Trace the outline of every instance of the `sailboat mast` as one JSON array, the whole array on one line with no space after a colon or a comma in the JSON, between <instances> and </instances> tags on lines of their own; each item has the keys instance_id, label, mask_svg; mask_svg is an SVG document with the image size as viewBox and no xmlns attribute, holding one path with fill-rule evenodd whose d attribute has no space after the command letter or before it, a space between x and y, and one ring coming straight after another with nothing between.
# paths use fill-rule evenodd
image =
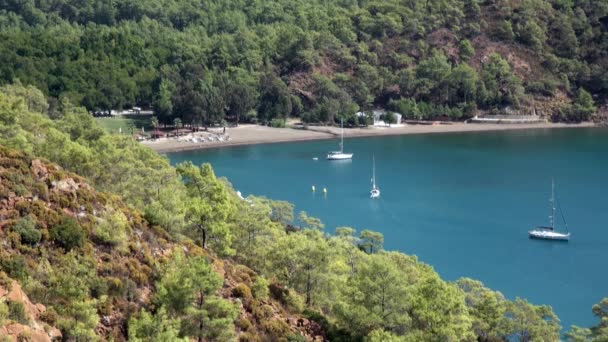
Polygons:
<instances>
[{"instance_id":1,"label":"sailboat mast","mask_svg":"<svg viewBox=\"0 0 608 342\"><path fill-rule=\"evenodd\" d=\"M555 204L554 185L554 181L552 178L552 189L550 201L551 208L550 221L550 226L553 230L555 227L554 225L555 221L555 209L556 211Z\"/></svg>"},{"instance_id":2,"label":"sailboat mast","mask_svg":"<svg viewBox=\"0 0 608 342\"><path fill-rule=\"evenodd\" d=\"M343 119L341 116L341 137L340 148L340 152L343 153Z\"/></svg>"},{"instance_id":3,"label":"sailboat mast","mask_svg":"<svg viewBox=\"0 0 608 342\"><path fill-rule=\"evenodd\" d=\"M377 188L376 187L375 178L375 155L373 155L373 174L372 179L373 189Z\"/></svg>"}]
</instances>

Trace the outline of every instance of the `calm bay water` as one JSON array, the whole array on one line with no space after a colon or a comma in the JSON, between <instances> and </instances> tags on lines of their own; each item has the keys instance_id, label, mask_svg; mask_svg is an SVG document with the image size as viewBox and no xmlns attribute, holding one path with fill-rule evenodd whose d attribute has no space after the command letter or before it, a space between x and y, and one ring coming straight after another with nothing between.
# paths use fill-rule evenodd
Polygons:
<instances>
[{"instance_id":1,"label":"calm bay water","mask_svg":"<svg viewBox=\"0 0 608 342\"><path fill-rule=\"evenodd\" d=\"M565 329L572 324L587 326L596 323L590 307L608 295L608 274L605 270L608 251L608 129L556 129L520 131L362 138L345 140L345 150L355 152L353 161L325 161L326 151L337 149L337 140L251 146L169 154L172 164L191 159L194 163L211 162L218 176L224 176L244 195L261 195L294 203L297 211L304 210L310 215L321 218L329 233L339 226L377 230L385 235L385 248L417 255L420 260L431 265L447 280L469 277L477 279L511 299L519 296L537 304L549 304L559 316ZM527 232L533 225L548 223L551 177L556 181L556 190L572 235L570 243L547 242L528 239ZM382 192L380 200L369 200L372 154L375 154L377 182ZM321 191L324 186L328 191L326 198ZM311 191L311 185L317 186L316 194Z\"/></svg>"}]
</instances>

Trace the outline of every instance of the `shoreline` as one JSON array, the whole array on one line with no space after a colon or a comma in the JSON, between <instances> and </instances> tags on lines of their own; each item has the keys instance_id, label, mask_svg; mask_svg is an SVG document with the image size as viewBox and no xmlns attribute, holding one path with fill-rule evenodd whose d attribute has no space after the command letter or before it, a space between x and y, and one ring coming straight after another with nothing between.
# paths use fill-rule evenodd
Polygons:
<instances>
[{"instance_id":1,"label":"shoreline","mask_svg":"<svg viewBox=\"0 0 608 342\"><path fill-rule=\"evenodd\" d=\"M265 126L251 125L243 125L226 129L226 134L230 136L230 140L209 142L205 143L186 141L180 141L174 138L163 138L152 141L143 141L142 145L147 146L159 153L168 153L242 146L260 144L296 142L334 139L340 135L340 128L329 126L311 126L306 129L284 128L273 128ZM424 134L434 134L457 133L503 131L512 130L547 129L581 128L600 127L591 122L584 122L579 124L549 123L517 124L463 123L457 123L434 125L405 125L397 127L380 127L350 128L344 129L344 138L372 137ZM198 133L199 135L222 134L222 129L211 129L207 132Z\"/></svg>"}]
</instances>

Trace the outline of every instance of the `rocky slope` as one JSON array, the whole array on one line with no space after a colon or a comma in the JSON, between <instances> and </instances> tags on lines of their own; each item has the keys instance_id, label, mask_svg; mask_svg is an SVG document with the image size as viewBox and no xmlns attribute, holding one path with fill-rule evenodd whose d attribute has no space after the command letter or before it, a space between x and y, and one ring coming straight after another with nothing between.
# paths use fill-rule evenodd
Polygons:
<instances>
[{"instance_id":1,"label":"rocky slope","mask_svg":"<svg viewBox=\"0 0 608 342\"><path fill-rule=\"evenodd\" d=\"M0 303L10 303L11 306L16 306L21 307L23 315L17 318L19 320L6 319L0 327L0 336L8 337L9 341L21 341L25 340L35 342L40 342L51 341L54 339L59 339L63 336L58 329L50 326L41 319L46 314L46 307L41 304L33 304L28 297L23 291L19 283L4 276L2 285L0 285Z\"/></svg>"},{"instance_id":2,"label":"rocky slope","mask_svg":"<svg viewBox=\"0 0 608 342\"><path fill-rule=\"evenodd\" d=\"M15 341L26 337L31 341L48 341L54 338L67 338L65 331L73 333L81 322L90 320L98 337L119 341L127 339L126 324L132 314L142 309L154 311L155 282L165 260L177 249L193 255L205 255L215 270L224 280L219 295L236 305L239 313L235 323L236 335L243 341L275 341L293 334L301 335L307 340L324 340L324 332L320 325L293 312L285 301L289 291L278 284L269 284L270 296L264 300L254 299L250 290L257 275L247 267L217 257L203 250L187 240L175 242L162 231L149 226L139 213L130 209L116 196L97 192L80 177L64 171L58 167L7 149L0 146L0 279L0 304L4 303L9 313L4 314L0 307L0 334ZM104 222L110 222L112 236L124 234L121 240L111 239L100 230ZM78 301L91 304L84 309L79 307ZM89 316L83 317L87 309L91 310ZM76 222L71 225L64 222Z\"/></svg>"}]
</instances>

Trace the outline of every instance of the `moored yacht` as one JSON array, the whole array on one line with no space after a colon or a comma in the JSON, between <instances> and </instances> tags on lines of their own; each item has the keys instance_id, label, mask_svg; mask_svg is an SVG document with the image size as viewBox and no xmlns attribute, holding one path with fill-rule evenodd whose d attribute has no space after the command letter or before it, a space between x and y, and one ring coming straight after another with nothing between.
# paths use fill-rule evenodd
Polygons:
<instances>
[{"instance_id":1,"label":"moored yacht","mask_svg":"<svg viewBox=\"0 0 608 342\"><path fill-rule=\"evenodd\" d=\"M555 240L568 241L570 237L570 233L565 233L557 232L553 231L550 227L537 227L529 232L530 238L550 240Z\"/></svg>"},{"instance_id":2,"label":"moored yacht","mask_svg":"<svg viewBox=\"0 0 608 342\"><path fill-rule=\"evenodd\" d=\"M379 198L380 196L380 191L378 187L376 186L375 177L375 156L373 156L373 161L372 180L372 188L370 191L370 198L374 199L375 198Z\"/></svg>"},{"instance_id":3,"label":"moored yacht","mask_svg":"<svg viewBox=\"0 0 608 342\"><path fill-rule=\"evenodd\" d=\"M549 226L538 226L533 229L529 231L529 237L535 239L553 240L560 241L569 241L570 235L563 213L559 204L555 197L554 184L552 180L552 191L550 200L550 207ZM556 210L555 203L557 203L566 231L567 232L559 232L555 230L555 214Z\"/></svg>"},{"instance_id":4,"label":"moored yacht","mask_svg":"<svg viewBox=\"0 0 608 342\"><path fill-rule=\"evenodd\" d=\"M353 154L351 153L344 153L343 148L343 122L341 118L341 140L339 146L340 146L340 150L338 151L334 151L328 152L327 156L327 160L341 160L352 159Z\"/></svg>"}]
</instances>

